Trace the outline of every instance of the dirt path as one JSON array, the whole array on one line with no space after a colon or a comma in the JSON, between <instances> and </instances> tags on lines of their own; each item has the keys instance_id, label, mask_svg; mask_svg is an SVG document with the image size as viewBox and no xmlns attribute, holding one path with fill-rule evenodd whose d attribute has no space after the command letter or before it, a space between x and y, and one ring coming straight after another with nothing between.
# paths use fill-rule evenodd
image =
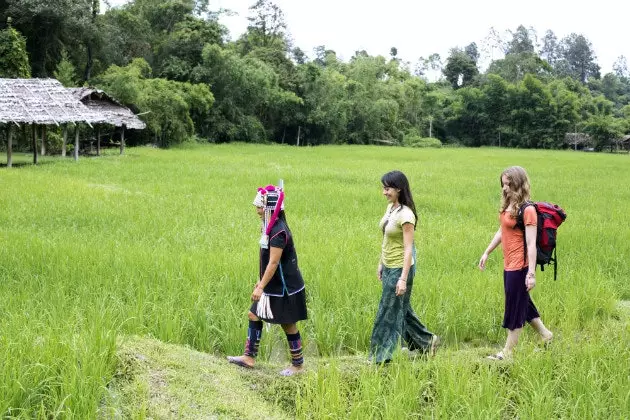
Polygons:
<instances>
[{"instance_id":1,"label":"dirt path","mask_svg":"<svg viewBox=\"0 0 630 420\"><path fill-rule=\"evenodd\" d=\"M119 345L117 373L103 401L99 417L105 419L131 418L178 419L208 419L227 418L250 419L281 419L294 417L295 407L293 397L297 378L285 378L278 375L279 365L259 361L255 370L246 370L227 363L225 359L196 351L184 346L167 344L155 339L136 337L126 337ZM473 364L480 363L493 349L486 344L471 345L462 344L456 348L442 348L438 357L464 359ZM334 357L334 362L343 368L344 374L349 377L356 376L366 364L365 357L357 356ZM630 324L630 301L620 301L610 323ZM332 360L322 358L309 360L308 369L317 369L319 364L327 364Z\"/></svg>"}]
</instances>

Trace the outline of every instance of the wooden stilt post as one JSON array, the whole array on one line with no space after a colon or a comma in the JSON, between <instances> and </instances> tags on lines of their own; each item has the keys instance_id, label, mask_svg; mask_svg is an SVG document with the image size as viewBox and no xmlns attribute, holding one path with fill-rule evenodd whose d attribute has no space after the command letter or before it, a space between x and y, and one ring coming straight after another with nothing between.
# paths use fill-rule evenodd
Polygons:
<instances>
[{"instance_id":1,"label":"wooden stilt post","mask_svg":"<svg viewBox=\"0 0 630 420\"><path fill-rule=\"evenodd\" d=\"M37 141L37 137L36 130L37 126L33 123L31 126L32 137L33 157L33 162L36 166L38 164L38 160Z\"/></svg>"},{"instance_id":2,"label":"wooden stilt post","mask_svg":"<svg viewBox=\"0 0 630 420\"><path fill-rule=\"evenodd\" d=\"M97 126L97 156L100 156L101 146L101 137L100 130L100 126L101 125Z\"/></svg>"},{"instance_id":3,"label":"wooden stilt post","mask_svg":"<svg viewBox=\"0 0 630 420\"><path fill-rule=\"evenodd\" d=\"M11 124L10 123L8 127L7 140L7 167L12 167L12 150L13 132L13 128Z\"/></svg>"},{"instance_id":4,"label":"wooden stilt post","mask_svg":"<svg viewBox=\"0 0 630 420\"><path fill-rule=\"evenodd\" d=\"M41 127L42 131L41 132L41 155L44 156L46 155L46 143L47 129L47 125L46 127L45 125Z\"/></svg>"},{"instance_id":5,"label":"wooden stilt post","mask_svg":"<svg viewBox=\"0 0 630 420\"><path fill-rule=\"evenodd\" d=\"M73 155L75 161L78 161L79 157L79 140L80 128L78 122L75 127L75 139Z\"/></svg>"},{"instance_id":6,"label":"wooden stilt post","mask_svg":"<svg viewBox=\"0 0 630 420\"><path fill-rule=\"evenodd\" d=\"M66 157L67 151L67 147L68 129L67 124L64 124L62 130L62 135L63 139L62 148L61 154L62 152L62 157Z\"/></svg>"},{"instance_id":7,"label":"wooden stilt post","mask_svg":"<svg viewBox=\"0 0 630 420\"><path fill-rule=\"evenodd\" d=\"M121 130L121 135L120 150L120 154L122 155L124 154L125 144L125 125L122 125Z\"/></svg>"}]
</instances>

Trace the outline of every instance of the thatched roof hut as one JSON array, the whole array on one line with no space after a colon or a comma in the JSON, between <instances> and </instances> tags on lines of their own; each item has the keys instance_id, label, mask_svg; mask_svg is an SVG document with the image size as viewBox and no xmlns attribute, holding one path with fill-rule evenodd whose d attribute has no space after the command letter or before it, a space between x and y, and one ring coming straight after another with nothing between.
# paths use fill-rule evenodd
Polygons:
<instances>
[{"instance_id":1,"label":"thatched roof hut","mask_svg":"<svg viewBox=\"0 0 630 420\"><path fill-rule=\"evenodd\" d=\"M630 152L630 135L626 135L619 139L618 139L617 143L621 148L626 149Z\"/></svg>"},{"instance_id":2,"label":"thatched roof hut","mask_svg":"<svg viewBox=\"0 0 630 420\"><path fill-rule=\"evenodd\" d=\"M78 161L79 143L79 123L84 123L97 125L97 154L100 154L100 123L121 127L120 153L124 153L125 142L124 133L126 128L137 129L144 129L147 125L130 110L102 91L92 88L66 88L56 79L10 79L0 78L0 124L7 124L7 166L11 167L13 129L14 125L27 124L31 126L33 149L33 161L37 164L37 131L41 128L42 137L41 144L41 154L45 155L45 146L46 126L51 125L63 126L63 135L62 156L66 156L66 144L68 132L67 124L75 124L74 158Z\"/></svg>"},{"instance_id":3,"label":"thatched roof hut","mask_svg":"<svg viewBox=\"0 0 630 420\"><path fill-rule=\"evenodd\" d=\"M85 87L81 88L70 88L68 89L75 98L79 100L91 110L96 113L104 117L106 124L133 129L144 129L147 125L139 118L127 107L123 105L113 98L101 90L90 87Z\"/></svg>"},{"instance_id":4,"label":"thatched roof hut","mask_svg":"<svg viewBox=\"0 0 630 420\"><path fill-rule=\"evenodd\" d=\"M564 141L566 145L573 147L576 151L578 148L582 148L593 145L593 142L591 138L588 134L579 132L573 133L565 133L565 137Z\"/></svg>"},{"instance_id":5,"label":"thatched roof hut","mask_svg":"<svg viewBox=\"0 0 630 420\"><path fill-rule=\"evenodd\" d=\"M84 122L89 124L105 122L105 118L87 107L67 90L61 83L54 79L8 79L0 78L0 123L13 123L18 124L22 123L36 125L59 125L65 123L73 123Z\"/></svg>"}]
</instances>

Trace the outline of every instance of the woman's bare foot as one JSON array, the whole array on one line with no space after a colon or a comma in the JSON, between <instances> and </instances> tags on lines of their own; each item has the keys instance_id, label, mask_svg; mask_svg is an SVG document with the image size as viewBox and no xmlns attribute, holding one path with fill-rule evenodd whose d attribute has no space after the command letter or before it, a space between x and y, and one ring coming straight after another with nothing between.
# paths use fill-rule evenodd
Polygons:
<instances>
[{"instance_id":1,"label":"woman's bare foot","mask_svg":"<svg viewBox=\"0 0 630 420\"><path fill-rule=\"evenodd\" d=\"M280 372L280 375L285 376L292 376L299 373L303 372L304 369L302 365L294 366L296 365L291 365L291 366L287 368Z\"/></svg>"},{"instance_id":2,"label":"woman's bare foot","mask_svg":"<svg viewBox=\"0 0 630 420\"><path fill-rule=\"evenodd\" d=\"M552 332L548 330L548 334L541 336L541 339L544 345L547 345L551 343L553 339L553 335L554 336Z\"/></svg>"},{"instance_id":3,"label":"woman's bare foot","mask_svg":"<svg viewBox=\"0 0 630 420\"><path fill-rule=\"evenodd\" d=\"M227 359L229 362L248 369L254 368L255 360L253 357L245 355L241 355L243 356L228 356Z\"/></svg>"}]
</instances>

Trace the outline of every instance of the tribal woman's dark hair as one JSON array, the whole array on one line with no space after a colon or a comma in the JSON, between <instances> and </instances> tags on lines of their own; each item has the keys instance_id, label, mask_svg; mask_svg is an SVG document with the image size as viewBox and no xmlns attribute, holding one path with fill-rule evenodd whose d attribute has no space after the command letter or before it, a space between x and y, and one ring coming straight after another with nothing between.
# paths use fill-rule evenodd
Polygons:
<instances>
[{"instance_id":1,"label":"tribal woman's dark hair","mask_svg":"<svg viewBox=\"0 0 630 420\"><path fill-rule=\"evenodd\" d=\"M400 204L404 205L410 208L414 215L416 220L414 226L414 230L417 224L418 217L407 177L400 171L394 170L383 175L381 179L382 185L385 187L395 188L400 190L399 197L398 199Z\"/></svg>"}]
</instances>

